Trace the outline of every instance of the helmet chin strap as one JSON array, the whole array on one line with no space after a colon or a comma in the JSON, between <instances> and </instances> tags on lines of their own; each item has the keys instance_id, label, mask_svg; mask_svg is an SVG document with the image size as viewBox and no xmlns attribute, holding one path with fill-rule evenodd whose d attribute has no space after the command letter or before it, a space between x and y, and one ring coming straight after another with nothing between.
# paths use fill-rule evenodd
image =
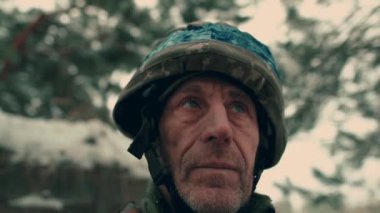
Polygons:
<instances>
[{"instance_id":1,"label":"helmet chin strap","mask_svg":"<svg viewBox=\"0 0 380 213\"><path fill-rule=\"evenodd\" d=\"M148 164L148 168L153 181L156 186L165 185L170 196L172 207L177 211L185 213L192 213L194 212L179 195L174 183L173 178L162 157L159 147L158 138L159 138L158 127L158 116L162 107L162 103L158 100L152 97L152 100L141 110L142 124L140 129L129 148L128 151L137 158L141 159L144 154ZM263 161L261 152L264 151L260 142L259 145L256 157L255 166L253 177L253 182L252 193L254 192L263 170ZM155 97L150 93L154 92L154 85L147 89L149 94L146 96Z\"/></svg>"},{"instance_id":2,"label":"helmet chin strap","mask_svg":"<svg viewBox=\"0 0 380 213\"><path fill-rule=\"evenodd\" d=\"M262 174L264 165L263 152L262 143L259 143L258 149L256 153L254 170L253 179L252 193L255 192L256 188Z\"/></svg>"},{"instance_id":3,"label":"helmet chin strap","mask_svg":"<svg viewBox=\"0 0 380 213\"><path fill-rule=\"evenodd\" d=\"M167 182L168 177L170 177L169 172L163 160L159 150L157 140L158 136L157 123L157 119L154 115L159 105L158 101L155 101L148 104L143 108L141 112L142 120L142 125L139 131L133 141L128 150L131 154L140 159L144 153L148 164L148 168L155 185L159 186Z\"/></svg>"},{"instance_id":4,"label":"helmet chin strap","mask_svg":"<svg viewBox=\"0 0 380 213\"><path fill-rule=\"evenodd\" d=\"M143 122L142 126L128 150L130 153L139 158L144 154L148 164L149 171L153 180L154 184L157 186L164 185L167 189L170 196L170 201L172 208L179 212L188 213L192 213L194 212L183 200L178 193L171 175L162 157L159 147L157 139L158 137L156 116L153 116L152 112L153 108L157 109L158 103L152 103L145 106L142 110L142 114Z\"/></svg>"},{"instance_id":5,"label":"helmet chin strap","mask_svg":"<svg viewBox=\"0 0 380 213\"><path fill-rule=\"evenodd\" d=\"M170 196L170 201L172 208L179 212L188 213L192 213L194 212L184 200L180 196L174 182L173 178L168 169L162 157L162 155L158 146L158 140L157 142L158 135L156 122L154 117L145 117L144 115L143 124L139 132L135 138L132 144L140 144L141 146L145 145L145 157L148 163L148 168L154 183L157 186L164 185L166 188ZM254 192L263 170L261 165L263 161L260 156L262 156L260 150L262 150L259 145L258 151L256 157L255 170L254 168L252 193ZM136 155L138 155L137 151L144 150L143 146L137 149L131 145L128 151L137 157ZM144 108L143 111L144 111L148 108Z\"/></svg>"},{"instance_id":6,"label":"helmet chin strap","mask_svg":"<svg viewBox=\"0 0 380 213\"><path fill-rule=\"evenodd\" d=\"M186 213L194 213L191 209L183 200L178 193L171 175L163 159L159 148L158 141L159 136L158 129L158 116L160 113L163 102L155 98L150 98L150 102L141 110L142 124L140 129L133 141L128 150L130 153L139 159L141 159L144 154L148 164L148 168L153 181L156 186L165 185L170 196L170 201L172 206L176 211ZM150 97L158 97L153 94L156 93L156 86L154 84L144 92L143 96L148 99Z\"/></svg>"}]
</instances>

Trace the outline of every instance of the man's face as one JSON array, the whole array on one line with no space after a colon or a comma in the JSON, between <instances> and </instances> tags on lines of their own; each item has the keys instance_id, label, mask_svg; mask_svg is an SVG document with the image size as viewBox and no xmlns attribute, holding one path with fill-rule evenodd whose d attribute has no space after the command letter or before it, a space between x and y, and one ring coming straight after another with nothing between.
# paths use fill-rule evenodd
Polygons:
<instances>
[{"instance_id":1,"label":"man's face","mask_svg":"<svg viewBox=\"0 0 380 213\"><path fill-rule=\"evenodd\" d=\"M230 83L212 78L198 77L183 83L168 100L164 109L159 125L161 144L165 159L169 165L178 193L187 204L194 210L198 212L235 212L247 201L252 191L254 163L259 140L259 136L255 105L247 94Z\"/></svg>"}]
</instances>

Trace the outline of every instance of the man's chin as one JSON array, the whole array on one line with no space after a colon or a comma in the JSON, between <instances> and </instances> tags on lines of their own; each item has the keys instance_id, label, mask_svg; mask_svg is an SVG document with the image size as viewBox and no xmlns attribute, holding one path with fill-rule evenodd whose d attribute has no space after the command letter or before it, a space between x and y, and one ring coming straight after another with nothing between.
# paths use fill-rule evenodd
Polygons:
<instances>
[{"instance_id":1,"label":"man's chin","mask_svg":"<svg viewBox=\"0 0 380 213\"><path fill-rule=\"evenodd\" d=\"M197 212L236 212L240 207L244 201L243 193L235 189L234 190L226 188L220 187L209 187L194 187L190 189L184 191L188 191L186 192L179 190L180 195L191 208Z\"/></svg>"}]
</instances>

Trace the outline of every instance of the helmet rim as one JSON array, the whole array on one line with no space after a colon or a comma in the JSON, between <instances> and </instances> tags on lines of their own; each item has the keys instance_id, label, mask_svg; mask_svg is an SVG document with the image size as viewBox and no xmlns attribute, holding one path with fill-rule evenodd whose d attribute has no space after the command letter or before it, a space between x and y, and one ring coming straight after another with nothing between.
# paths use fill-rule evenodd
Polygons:
<instances>
[{"instance_id":1,"label":"helmet rim","mask_svg":"<svg viewBox=\"0 0 380 213\"><path fill-rule=\"evenodd\" d=\"M283 107L284 105L279 80L273 71L272 66L266 63L257 55L240 47L216 40L196 40L198 41L187 42L169 47L159 52L144 62L124 89L115 106L113 113L114 120L119 129L127 136L132 138L136 136L138 129L131 124L126 125L125 119L137 126L139 122L140 109L147 100L142 94L147 87L160 81L170 84L180 77L195 72L217 72L242 83L252 91L252 95L255 95L266 112L273 126L275 138L274 145L274 157L264 166L267 168L274 166L279 160L285 148L286 142L286 135L284 123ZM267 96L260 93L270 90L269 102ZM225 70L226 67L234 68L236 70ZM127 102L131 107L125 108ZM247 80L246 76L250 76ZM276 124L279 120L280 124Z\"/></svg>"}]
</instances>

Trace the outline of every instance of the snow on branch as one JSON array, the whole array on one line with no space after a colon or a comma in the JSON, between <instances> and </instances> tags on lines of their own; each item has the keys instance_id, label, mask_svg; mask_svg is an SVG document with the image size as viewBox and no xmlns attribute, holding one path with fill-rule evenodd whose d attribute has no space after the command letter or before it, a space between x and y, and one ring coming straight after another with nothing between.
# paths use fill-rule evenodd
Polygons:
<instances>
[{"instance_id":1,"label":"snow on branch","mask_svg":"<svg viewBox=\"0 0 380 213\"><path fill-rule=\"evenodd\" d=\"M29 164L55 167L63 163L70 163L84 169L92 169L95 165L113 166L117 166L128 169L134 176L145 178L149 176L147 166L145 160L138 160L128 153L127 149L131 141L105 124L97 120L93 120L86 122L82 121L72 122L61 120L34 119L8 114L0 111L0 148L8 150L12 153L10 161L15 162L24 162Z\"/></svg>"}]
</instances>

